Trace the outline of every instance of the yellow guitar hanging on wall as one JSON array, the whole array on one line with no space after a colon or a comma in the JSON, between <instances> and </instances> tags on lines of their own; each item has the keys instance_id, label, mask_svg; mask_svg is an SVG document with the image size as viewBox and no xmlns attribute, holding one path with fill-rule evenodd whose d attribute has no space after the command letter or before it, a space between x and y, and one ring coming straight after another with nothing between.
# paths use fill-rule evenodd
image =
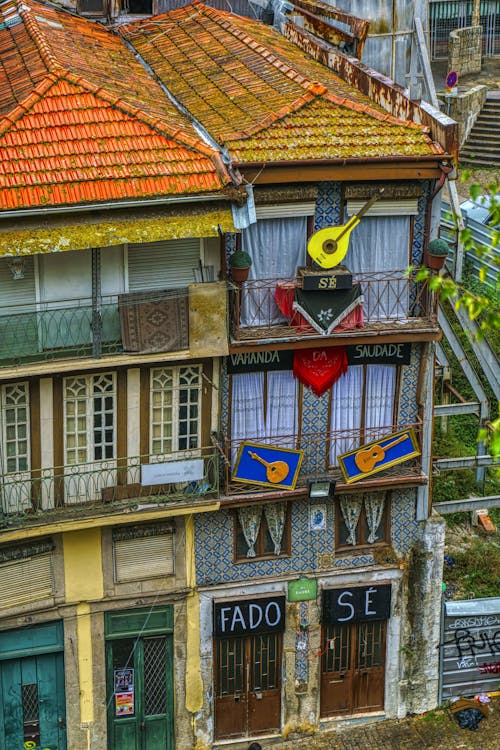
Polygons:
<instances>
[{"instance_id":1,"label":"yellow guitar hanging on wall","mask_svg":"<svg viewBox=\"0 0 500 750\"><path fill-rule=\"evenodd\" d=\"M351 217L345 224L332 227L327 227L316 232L311 236L308 242L307 250L312 259L321 267L327 269L331 268L339 264L344 258L348 250L350 235L354 228L359 224L362 217L383 194L385 188L380 188L376 194L370 198L357 214Z\"/></svg>"}]
</instances>

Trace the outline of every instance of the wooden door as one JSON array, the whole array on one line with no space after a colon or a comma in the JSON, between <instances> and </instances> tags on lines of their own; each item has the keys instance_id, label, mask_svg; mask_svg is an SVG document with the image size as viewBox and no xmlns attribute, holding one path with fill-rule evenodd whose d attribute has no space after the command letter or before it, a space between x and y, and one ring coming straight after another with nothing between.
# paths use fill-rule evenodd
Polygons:
<instances>
[{"instance_id":1,"label":"wooden door","mask_svg":"<svg viewBox=\"0 0 500 750\"><path fill-rule=\"evenodd\" d=\"M108 643L108 745L111 750L173 750L174 745L173 728L172 653L171 636L161 636L119 639ZM119 685L122 675L126 675L123 686Z\"/></svg>"},{"instance_id":2,"label":"wooden door","mask_svg":"<svg viewBox=\"0 0 500 750\"><path fill-rule=\"evenodd\" d=\"M251 736L278 731L280 727L281 701L281 668L282 634L265 633L248 637L222 638L215 639L216 669L215 733L217 739Z\"/></svg>"},{"instance_id":3,"label":"wooden door","mask_svg":"<svg viewBox=\"0 0 500 750\"><path fill-rule=\"evenodd\" d=\"M0 663L0 693L1 697L0 718L0 747L6 750L16 750L23 747L49 747L54 750L66 750L66 731L63 654L45 654L10 660Z\"/></svg>"},{"instance_id":4,"label":"wooden door","mask_svg":"<svg viewBox=\"0 0 500 750\"><path fill-rule=\"evenodd\" d=\"M326 645L321 658L321 716L331 716L384 709L384 703L386 628L386 621L346 624L339 624L324 626L322 643Z\"/></svg>"}]
</instances>

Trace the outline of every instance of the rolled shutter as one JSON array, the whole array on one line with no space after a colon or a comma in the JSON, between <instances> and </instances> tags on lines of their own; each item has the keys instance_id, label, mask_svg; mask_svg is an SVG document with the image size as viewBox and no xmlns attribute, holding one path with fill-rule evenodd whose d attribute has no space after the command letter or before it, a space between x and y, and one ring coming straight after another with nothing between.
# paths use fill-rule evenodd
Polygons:
<instances>
[{"instance_id":1,"label":"rolled shutter","mask_svg":"<svg viewBox=\"0 0 500 750\"><path fill-rule=\"evenodd\" d=\"M130 292L155 289L178 288L184 287L195 282L194 269L199 269L200 253L200 240L196 238L187 238L187 239L149 243L134 244L128 245L128 287Z\"/></svg>"},{"instance_id":2,"label":"rolled shutter","mask_svg":"<svg viewBox=\"0 0 500 750\"><path fill-rule=\"evenodd\" d=\"M364 216L405 216L418 214L418 202L416 198L409 199L389 200L378 200L368 211ZM352 199L347 200L347 215L350 216L357 214L366 203L366 200Z\"/></svg>"},{"instance_id":3,"label":"rolled shutter","mask_svg":"<svg viewBox=\"0 0 500 750\"><path fill-rule=\"evenodd\" d=\"M52 566L52 554L49 553L0 564L0 609L5 609L49 598L53 595Z\"/></svg>"},{"instance_id":4,"label":"rolled shutter","mask_svg":"<svg viewBox=\"0 0 500 750\"><path fill-rule=\"evenodd\" d=\"M116 582L125 582L172 575L174 571L174 557L173 534L169 533L141 538L114 540L115 576Z\"/></svg>"}]
</instances>

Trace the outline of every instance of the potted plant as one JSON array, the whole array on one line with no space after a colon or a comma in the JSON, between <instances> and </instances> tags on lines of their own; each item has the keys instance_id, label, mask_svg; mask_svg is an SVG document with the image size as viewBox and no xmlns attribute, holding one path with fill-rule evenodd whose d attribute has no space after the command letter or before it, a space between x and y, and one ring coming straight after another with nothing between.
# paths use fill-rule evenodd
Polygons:
<instances>
[{"instance_id":1,"label":"potted plant","mask_svg":"<svg viewBox=\"0 0 500 750\"><path fill-rule=\"evenodd\" d=\"M252 264L252 260L249 254L242 250L237 250L231 254L229 258L229 267L231 278L236 282L243 282L248 278L249 270Z\"/></svg>"},{"instance_id":2,"label":"potted plant","mask_svg":"<svg viewBox=\"0 0 500 750\"><path fill-rule=\"evenodd\" d=\"M428 244L426 254L427 255L426 264L430 270L440 271L444 266L447 257L449 252L449 247L447 242L442 239L434 239Z\"/></svg>"}]
</instances>

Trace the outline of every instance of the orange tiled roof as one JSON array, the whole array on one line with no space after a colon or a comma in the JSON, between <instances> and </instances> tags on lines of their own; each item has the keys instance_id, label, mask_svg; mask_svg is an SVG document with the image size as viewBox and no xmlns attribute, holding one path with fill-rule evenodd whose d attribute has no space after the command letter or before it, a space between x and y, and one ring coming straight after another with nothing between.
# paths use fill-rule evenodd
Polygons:
<instances>
[{"instance_id":1,"label":"orange tiled roof","mask_svg":"<svg viewBox=\"0 0 500 750\"><path fill-rule=\"evenodd\" d=\"M274 29L259 22L208 7L196 0L193 4L150 19L140 20L120 27L119 32L123 34L187 110L220 142L225 144L236 162L255 162L296 159L398 158L428 156L443 152L440 146L431 142L425 128L410 122L398 120L324 66L311 58Z\"/></svg>"},{"instance_id":2,"label":"orange tiled roof","mask_svg":"<svg viewBox=\"0 0 500 750\"><path fill-rule=\"evenodd\" d=\"M28 0L10 0L0 6L0 210L87 202L145 198L179 194L201 194L220 190L230 180L217 152L202 141L192 124L171 102L167 95L128 49L121 38L98 25L75 16Z\"/></svg>"}]
</instances>

